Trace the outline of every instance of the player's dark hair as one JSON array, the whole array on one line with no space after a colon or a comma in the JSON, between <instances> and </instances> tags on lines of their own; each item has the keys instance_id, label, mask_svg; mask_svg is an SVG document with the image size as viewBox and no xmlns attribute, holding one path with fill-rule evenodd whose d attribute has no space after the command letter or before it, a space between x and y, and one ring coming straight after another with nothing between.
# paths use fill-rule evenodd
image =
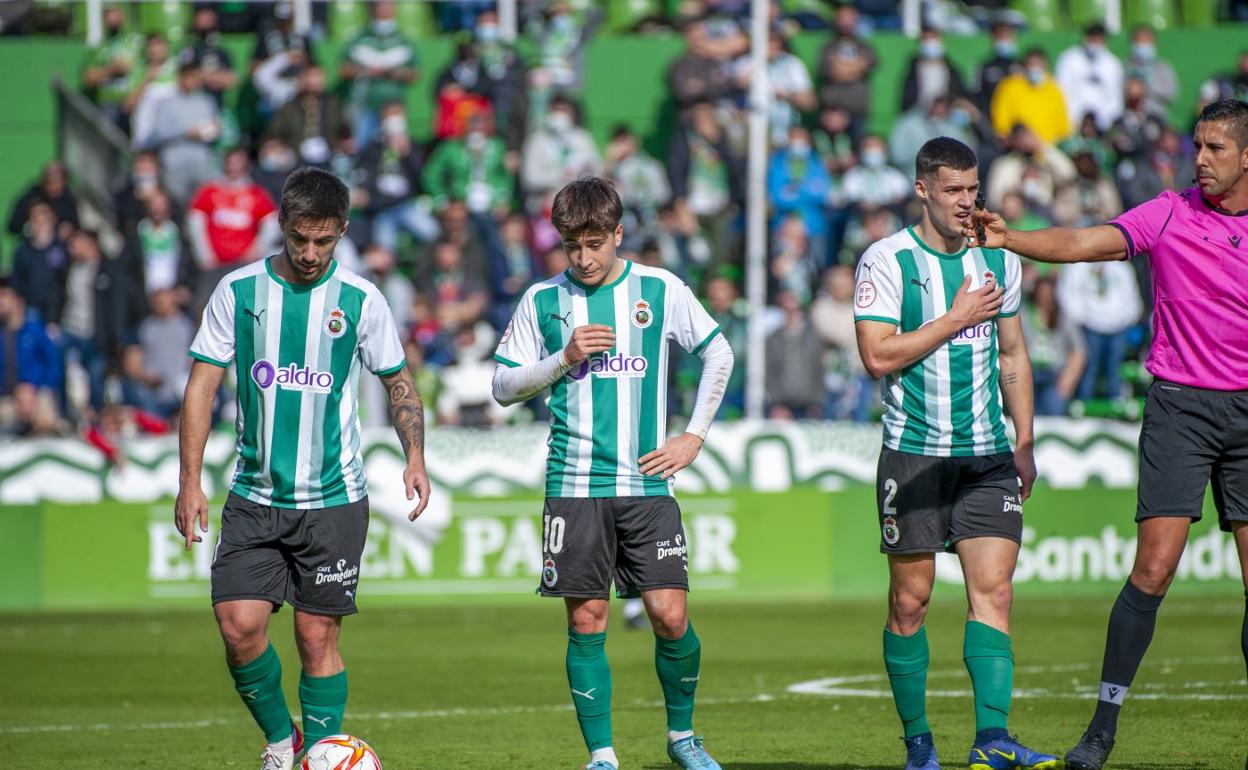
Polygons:
<instances>
[{"instance_id":1,"label":"player's dark hair","mask_svg":"<svg viewBox=\"0 0 1248 770\"><path fill-rule=\"evenodd\" d=\"M283 225L311 221L317 222L337 218L340 227L347 222L350 207L349 192L345 184L330 172L310 167L303 167L292 172L287 178L283 188L279 209L279 220Z\"/></svg>"},{"instance_id":2,"label":"player's dark hair","mask_svg":"<svg viewBox=\"0 0 1248 770\"><path fill-rule=\"evenodd\" d=\"M1236 142L1240 152L1248 148L1248 102L1236 99L1224 99L1207 105L1201 112L1197 120L1197 124L1204 122L1219 122L1227 124L1228 132Z\"/></svg>"},{"instance_id":3,"label":"player's dark hair","mask_svg":"<svg viewBox=\"0 0 1248 770\"><path fill-rule=\"evenodd\" d=\"M936 176L941 167L947 167L955 171L962 171L977 167L978 163L975 153L968 145L954 138L942 136L931 139L923 144L916 157L915 165L917 178L931 178Z\"/></svg>"},{"instance_id":4,"label":"player's dark hair","mask_svg":"<svg viewBox=\"0 0 1248 770\"><path fill-rule=\"evenodd\" d=\"M623 215L623 204L613 182L599 177L585 177L567 185L556 194L553 204L551 218L552 223L563 239L575 239L587 233L610 235L615 232Z\"/></svg>"}]
</instances>

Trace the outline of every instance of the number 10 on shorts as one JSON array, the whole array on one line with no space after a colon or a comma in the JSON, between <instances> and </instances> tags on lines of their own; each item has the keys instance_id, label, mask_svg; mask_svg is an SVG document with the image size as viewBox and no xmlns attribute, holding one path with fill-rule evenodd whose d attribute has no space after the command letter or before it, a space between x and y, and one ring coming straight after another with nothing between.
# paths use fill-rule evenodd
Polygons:
<instances>
[{"instance_id":1,"label":"number 10 on shorts","mask_svg":"<svg viewBox=\"0 0 1248 770\"><path fill-rule=\"evenodd\" d=\"M543 518L543 550L550 554L557 554L561 552L563 544L565 528L565 521L563 517L546 514Z\"/></svg>"}]
</instances>

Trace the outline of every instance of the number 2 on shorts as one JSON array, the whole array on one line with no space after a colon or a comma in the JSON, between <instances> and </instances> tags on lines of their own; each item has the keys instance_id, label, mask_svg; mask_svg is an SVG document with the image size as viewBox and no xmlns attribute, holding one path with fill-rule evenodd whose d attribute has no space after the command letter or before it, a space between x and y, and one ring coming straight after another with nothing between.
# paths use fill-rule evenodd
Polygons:
<instances>
[{"instance_id":1,"label":"number 2 on shorts","mask_svg":"<svg viewBox=\"0 0 1248 770\"><path fill-rule=\"evenodd\" d=\"M554 554L561 552L563 544L565 525L565 518L548 514L544 516L543 529L543 537L544 549L547 553Z\"/></svg>"},{"instance_id":2,"label":"number 2 on shorts","mask_svg":"<svg viewBox=\"0 0 1248 770\"><path fill-rule=\"evenodd\" d=\"M883 503L883 511L885 515L891 516L895 516L897 512L895 507L892 504L895 497L898 491L898 485L895 479L891 478L887 478L884 483L885 497Z\"/></svg>"}]
</instances>

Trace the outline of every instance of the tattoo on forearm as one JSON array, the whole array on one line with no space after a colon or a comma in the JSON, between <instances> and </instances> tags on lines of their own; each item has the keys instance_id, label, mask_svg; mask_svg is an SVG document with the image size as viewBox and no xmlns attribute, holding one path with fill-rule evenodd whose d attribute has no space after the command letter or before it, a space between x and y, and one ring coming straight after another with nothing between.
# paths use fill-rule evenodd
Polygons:
<instances>
[{"instance_id":1,"label":"tattoo on forearm","mask_svg":"<svg viewBox=\"0 0 1248 770\"><path fill-rule=\"evenodd\" d=\"M423 454L424 440L424 422L423 405L410 373L406 369L381 379L388 392L391 419L406 456L414 449Z\"/></svg>"},{"instance_id":2,"label":"tattoo on forearm","mask_svg":"<svg viewBox=\"0 0 1248 770\"><path fill-rule=\"evenodd\" d=\"M1012 385L1018 383L1018 374L1014 372L1001 374L1001 383L1004 385Z\"/></svg>"}]
</instances>

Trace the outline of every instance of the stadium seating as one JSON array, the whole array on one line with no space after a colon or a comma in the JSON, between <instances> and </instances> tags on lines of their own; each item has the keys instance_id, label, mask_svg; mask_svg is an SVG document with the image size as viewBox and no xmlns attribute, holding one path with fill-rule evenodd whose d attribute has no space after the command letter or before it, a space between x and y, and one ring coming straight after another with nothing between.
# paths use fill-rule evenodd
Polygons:
<instances>
[{"instance_id":1,"label":"stadium seating","mask_svg":"<svg viewBox=\"0 0 1248 770\"><path fill-rule=\"evenodd\" d=\"M1182 22L1183 26L1207 27L1212 26L1216 23L1221 3L1216 0L1182 0L1181 6L1182 12Z\"/></svg>"},{"instance_id":2,"label":"stadium seating","mask_svg":"<svg viewBox=\"0 0 1248 770\"><path fill-rule=\"evenodd\" d=\"M368 22L368 14L364 3L359 0L339 0L329 5L329 16L327 23L330 38L335 41L341 43L354 39Z\"/></svg>"},{"instance_id":3,"label":"stadium seating","mask_svg":"<svg viewBox=\"0 0 1248 770\"><path fill-rule=\"evenodd\" d=\"M1022 13L1027 20L1028 27L1034 31L1049 32L1064 26L1060 3L1056 0L1010 0L1010 8Z\"/></svg>"},{"instance_id":4,"label":"stadium seating","mask_svg":"<svg viewBox=\"0 0 1248 770\"><path fill-rule=\"evenodd\" d=\"M1172 28L1178 25L1178 15L1176 11L1174 0L1123 0L1123 20L1126 26L1147 25L1159 30Z\"/></svg>"},{"instance_id":5,"label":"stadium seating","mask_svg":"<svg viewBox=\"0 0 1248 770\"><path fill-rule=\"evenodd\" d=\"M190 26L190 3L179 0L160 0L156 2L144 2L139 4L139 29L143 34L161 33L172 43L177 43L184 37Z\"/></svg>"},{"instance_id":6,"label":"stadium seating","mask_svg":"<svg viewBox=\"0 0 1248 770\"><path fill-rule=\"evenodd\" d=\"M1095 23L1103 23L1106 17L1108 0L1069 0L1069 13L1072 26L1078 29L1083 29Z\"/></svg>"}]
</instances>

